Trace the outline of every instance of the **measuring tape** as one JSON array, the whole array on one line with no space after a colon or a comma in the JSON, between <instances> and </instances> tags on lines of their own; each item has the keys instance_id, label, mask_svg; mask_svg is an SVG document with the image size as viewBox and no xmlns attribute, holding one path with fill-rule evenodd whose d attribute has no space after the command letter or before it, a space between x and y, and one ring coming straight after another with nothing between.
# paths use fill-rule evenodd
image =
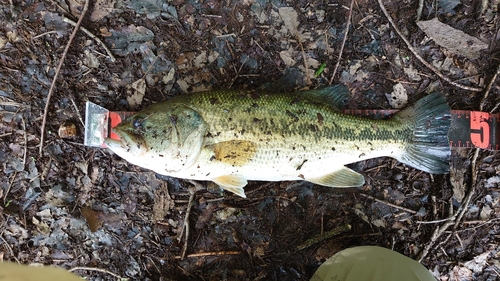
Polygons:
<instances>
[{"instance_id":1,"label":"measuring tape","mask_svg":"<svg viewBox=\"0 0 500 281\"><path fill-rule=\"evenodd\" d=\"M485 112L457 110L451 110L451 126L448 134L450 147L477 148L489 150L500 150L500 136L497 124L500 120L500 114L492 114ZM85 137L84 142L85 146L99 147L105 147L104 142L104 138L120 139L117 135L110 130L129 116L135 113L126 111L110 111L91 102L87 102L86 111ZM393 115L399 111L396 110L343 110L345 114L376 119L385 119Z\"/></svg>"}]
</instances>

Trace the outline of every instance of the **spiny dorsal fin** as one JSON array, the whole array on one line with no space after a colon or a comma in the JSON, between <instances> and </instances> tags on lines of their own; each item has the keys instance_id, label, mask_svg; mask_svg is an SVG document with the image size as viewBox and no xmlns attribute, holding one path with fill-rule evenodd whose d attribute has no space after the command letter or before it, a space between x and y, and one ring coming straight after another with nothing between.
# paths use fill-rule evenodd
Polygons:
<instances>
[{"instance_id":1,"label":"spiny dorsal fin","mask_svg":"<svg viewBox=\"0 0 500 281\"><path fill-rule=\"evenodd\" d=\"M224 189L231 192L244 198L246 198L246 196L243 187L247 185L247 180L243 176L237 175L224 175L212 179L212 181Z\"/></svg>"},{"instance_id":2,"label":"spiny dorsal fin","mask_svg":"<svg viewBox=\"0 0 500 281\"><path fill-rule=\"evenodd\" d=\"M319 89L309 90L302 92L303 95L310 96L316 99L324 102L338 109L342 109L344 107L345 101L349 98L350 94L349 89L344 85L339 84L339 85L328 86L324 88Z\"/></svg>"},{"instance_id":3,"label":"spiny dorsal fin","mask_svg":"<svg viewBox=\"0 0 500 281\"><path fill-rule=\"evenodd\" d=\"M320 177L312 178L304 178L308 181L320 185L331 187L358 187L363 185L365 181L364 176L346 167L341 167L341 168L333 172Z\"/></svg>"}]
</instances>

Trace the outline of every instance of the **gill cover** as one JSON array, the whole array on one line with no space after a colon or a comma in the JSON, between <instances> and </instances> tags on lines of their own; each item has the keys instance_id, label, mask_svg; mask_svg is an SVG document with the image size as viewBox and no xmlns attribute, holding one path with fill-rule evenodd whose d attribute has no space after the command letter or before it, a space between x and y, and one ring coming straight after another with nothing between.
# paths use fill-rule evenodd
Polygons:
<instances>
[{"instance_id":1,"label":"gill cover","mask_svg":"<svg viewBox=\"0 0 500 281\"><path fill-rule=\"evenodd\" d=\"M196 159L200 153L203 142L208 126L199 114L188 106L181 104L172 104L168 110L156 110L150 113L143 121L141 125L143 138L148 146L149 154L156 158L157 157L162 158L161 163L167 163L162 167L157 166L152 168L159 172L175 172L191 165Z\"/></svg>"}]
</instances>

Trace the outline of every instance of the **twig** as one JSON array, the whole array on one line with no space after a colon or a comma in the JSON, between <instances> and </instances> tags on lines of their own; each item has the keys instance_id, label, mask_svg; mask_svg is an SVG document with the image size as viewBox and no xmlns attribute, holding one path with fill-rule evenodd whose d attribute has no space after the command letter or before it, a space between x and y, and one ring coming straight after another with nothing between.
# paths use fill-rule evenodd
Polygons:
<instances>
[{"instance_id":1,"label":"twig","mask_svg":"<svg viewBox=\"0 0 500 281\"><path fill-rule=\"evenodd\" d=\"M311 85L311 79L310 79L308 71L309 71L309 68L306 55L304 49L302 42L297 30L296 31L296 35L299 45L301 49L301 51L304 63L305 70L307 82L307 85Z\"/></svg>"},{"instance_id":2,"label":"twig","mask_svg":"<svg viewBox=\"0 0 500 281\"><path fill-rule=\"evenodd\" d=\"M12 249L5 239L2 237L3 233L3 230L1 234L0 232L0 238L3 242L7 248L10 252L12 256L16 261L16 262L20 264L20 262L15 255Z\"/></svg>"},{"instance_id":3,"label":"twig","mask_svg":"<svg viewBox=\"0 0 500 281\"><path fill-rule=\"evenodd\" d=\"M26 164L27 154L28 147L27 146L27 139L26 124L24 118L21 118L23 126L24 144L23 162L23 168Z\"/></svg>"},{"instance_id":4,"label":"twig","mask_svg":"<svg viewBox=\"0 0 500 281\"><path fill-rule=\"evenodd\" d=\"M329 239L337 235L348 231L352 228L350 224L346 224L339 227L335 228L331 230L315 236L307 240L303 243L295 248L296 251L300 251L309 247L313 245L321 242L327 239Z\"/></svg>"},{"instance_id":5,"label":"twig","mask_svg":"<svg viewBox=\"0 0 500 281\"><path fill-rule=\"evenodd\" d=\"M416 221L416 223L421 224L428 224L441 223L447 221L451 219L455 219L456 215L455 213L454 215L444 219L429 221Z\"/></svg>"},{"instance_id":6,"label":"twig","mask_svg":"<svg viewBox=\"0 0 500 281\"><path fill-rule=\"evenodd\" d=\"M487 87L480 105L480 111L482 111L483 110L485 105L486 105L487 99L490 93L492 87L498 76L500 72L500 65L499 65L496 72L495 73ZM498 103L493 110L491 112L495 111L498 106Z\"/></svg>"},{"instance_id":7,"label":"twig","mask_svg":"<svg viewBox=\"0 0 500 281\"><path fill-rule=\"evenodd\" d=\"M53 30L54 31L49 31L35 36L31 39L36 39L42 37L53 33L57 33L57 31Z\"/></svg>"},{"instance_id":8,"label":"twig","mask_svg":"<svg viewBox=\"0 0 500 281\"><path fill-rule=\"evenodd\" d=\"M430 241L425 245L424 249L420 255L419 259L418 257L418 262L422 262L425 258L434 244L435 244L437 240L446 230L449 227L454 224L454 218L457 214L454 214L448 218L445 224L436 227L436 228L432 234ZM450 208L452 212L453 210L453 201L452 203L450 198Z\"/></svg>"},{"instance_id":9,"label":"twig","mask_svg":"<svg viewBox=\"0 0 500 281\"><path fill-rule=\"evenodd\" d=\"M416 22L420 21L422 15L424 4L424 0L419 0L419 4L418 6L417 13Z\"/></svg>"},{"instance_id":10,"label":"twig","mask_svg":"<svg viewBox=\"0 0 500 281\"><path fill-rule=\"evenodd\" d=\"M446 232L447 228L454 224L454 231L456 231L458 225L461 221L466 211L468 210L471 199L473 197L475 188L477 181L477 173L478 175L477 166L477 161L479 154L479 149L475 149L474 155L471 162L471 173L472 177L469 190L464 201L456 212L453 212L453 203L451 198L449 203L450 207L450 214L454 214L447 219L445 224L436 228L428 244L424 248L418 260L420 263L424 259L429 252L431 248L442 234Z\"/></svg>"},{"instance_id":11,"label":"twig","mask_svg":"<svg viewBox=\"0 0 500 281\"><path fill-rule=\"evenodd\" d=\"M471 181L471 185L468 192L463 204L461 206L461 210L459 209L458 217L457 218L454 227L454 229L456 229L466 211L467 211L472 197L473 197L477 180L477 161L479 154L479 150L477 147L474 152L474 155L471 162L471 174L472 178Z\"/></svg>"},{"instance_id":12,"label":"twig","mask_svg":"<svg viewBox=\"0 0 500 281\"><path fill-rule=\"evenodd\" d=\"M112 62L115 62L116 60L112 53L102 40L93 34L87 29L83 27L80 26L79 29L81 30L97 42L104 48L108 56ZM77 23L68 18L64 17L63 20L64 21L74 26L76 26Z\"/></svg>"},{"instance_id":13,"label":"twig","mask_svg":"<svg viewBox=\"0 0 500 281\"><path fill-rule=\"evenodd\" d=\"M78 270L82 270L95 271L108 274L114 276L114 277L120 279L118 280L123 280L124 278L119 275L105 269L89 267L75 267L70 269L67 271L72 272Z\"/></svg>"},{"instance_id":14,"label":"twig","mask_svg":"<svg viewBox=\"0 0 500 281\"><path fill-rule=\"evenodd\" d=\"M353 6L354 4L354 0L351 0L350 5L347 22L346 24L346 28L344 33L344 37L342 43L339 53L338 59L331 77L329 81L329 85L331 85L333 81L340 63L344 48L347 38L349 32L352 15Z\"/></svg>"},{"instance_id":15,"label":"twig","mask_svg":"<svg viewBox=\"0 0 500 281\"><path fill-rule=\"evenodd\" d=\"M179 241L181 240L184 233L185 231L185 239L183 249L181 254L181 258L182 260L186 257L187 247L188 249L189 232L190 230L189 225L189 221L190 211L192 207L194 202L194 198L196 191L202 189L201 185L193 181L189 181L194 185L191 187L189 187L189 191L190 195L188 204L185 217L184 222L183 228L180 235L179 236Z\"/></svg>"},{"instance_id":16,"label":"twig","mask_svg":"<svg viewBox=\"0 0 500 281\"><path fill-rule=\"evenodd\" d=\"M85 124L81 116L77 106L73 98L70 98L71 101L73 105L79 119L82 125L85 126Z\"/></svg>"},{"instance_id":17,"label":"twig","mask_svg":"<svg viewBox=\"0 0 500 281\"><path fill-rule=\"evenodd\" d=\"M360 193L361 196L365 197L378 202L389 206L392 207L408 212L412 214L416 214L419 212L410 209L393 204L376 198L372 196L366 194Z\"/></svg>"},{"instance_id":18,"label":"twig","mask_svg":"<svg viewBox=\"0 0 500 281\"><path fill-rule=\"evenodd\" d=\"M4 206L6 203L7 197L10 192L11 189L16 176L17 176L17 171L15 171L13 177L5 194L4 195L3 202L4 200Z\"/></svg>"},{"instance_id":19,"label":"twig","mask_svg":"<svg viewBox=\"0 0 500 281\"><path fill-rule=\"evenodd\" d=\"M409 49L417 59L429 69L442 79L454 86L462 89L477 92L483 91L483 89L469 86L457 83L453 81L448 77L440 73L439 70L426 61L420 56L416 50L406 38L399 29L394 22L383 4L382 0L378 0L379 5L384 14L396 32L399 36L405 43Z\"/></svg>"},{"instance_id":20,"label":"twig","mask_svg":"<svg viewBox=\"0 0 500 281\"><path fill-rule=\"evenodd\" d=\"M231 82L228 88L229 90L232 87L237 78L238 78L241 71L243 67L247 61L249 57L247 56L246 55L245 59L238 70L235 77L234 78Z\"/></svg>"},{"instance_id":21,"label":"twig","mask_svg":"<svg viewBox=\"0 0 500 281\"><path fill-rule=\"evenodd\" d=\"M88 9L89 4L89 0L85 0L85 3L79 19L67 43L61 58L55 72L54 78L53 79L48 93L42 121L40 141L39 148L39 155L42 156L44 138L44 134L46 122L47 117L49 109L50 101L60 70L64 62L70 46L78 30Z\"/></svg>"},{"instance_id":22,"label":"twig","mask_svg":"<svg viewBox=\"0 0 500 281\"><path fill-rule=\"evenodd\" d=\"M0 106L9 106L22 107L26 105L20 104L22 103L12 102L5 102L1 101L0 104Z\"/></svg>"},{"instance_id":23,"label":"twig","mask_svg":"<svg viewBox=\"0 0 500 281\"><path fill-rule=\"evenodd\" d=\"M214 256L233 255L238 255L242 253L241 251L221 251L217 252L208 252L200 253L190 254L186 256L187 258L198 257ZM180 256L175 256L175 259L184 259Z\"/></svg>"}]
</instances>

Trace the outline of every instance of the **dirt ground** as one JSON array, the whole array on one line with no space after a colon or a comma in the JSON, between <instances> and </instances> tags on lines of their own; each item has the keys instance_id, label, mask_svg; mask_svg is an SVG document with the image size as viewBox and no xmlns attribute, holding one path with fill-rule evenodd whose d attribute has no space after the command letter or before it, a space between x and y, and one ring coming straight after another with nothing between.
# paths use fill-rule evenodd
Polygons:
<instances>
[{"instance_id":1,"label":"dirt ground","mask_svg":"<svg viewBox=\"0 0 500 281\"><path fill-rule=\"evenodd\" d=\"M43 114L52 80L74 27L65 20L78 21L85 2L77 0L60 1L0 0L0 255L0 261L60 266L90 280L309 280L321 263L340 250L357 245L377 245L391 249L422 262L438 280L500 280L500 192L499 154L494 151L454 147L450 174L435 176L410 168L390 158L373 159L349 166L365 176L366 184L360 189L333 189L302 182L252 182L245 188L248 199L244 199L211 187L194 190L188 181L164 177L130 164L105 149L84 147L83 140L86 101L91 101L111 110L136 110L177 95L209 89L253 89L290 91L325 86L331 81L347 85L351 92L347 109L390 109L416 100L433 91L442 91L453 109L490 111L497 110L499 85L495 75L499 64L499 32L498 1L485 2L464 0L423 1L420 23L435 18L449 27L469 35L444 35L454 48L441 42L417 23L418 1L381 0L401 35L396 31L376 0L363 0L350 1L186 0L92 0L81 24L89 33L78 31L69 49L49 103L46 126L42 127ZM76 125L76 135L62 138L59 133L60 125ZM320 239L322 233L348 226L337 234ZM434 69L422 63L400 37L405 38L417 54ZM187 213L189 234L182 233ZM42 128L46 134L39 155Z\"/></svg>"}]
</instances>

